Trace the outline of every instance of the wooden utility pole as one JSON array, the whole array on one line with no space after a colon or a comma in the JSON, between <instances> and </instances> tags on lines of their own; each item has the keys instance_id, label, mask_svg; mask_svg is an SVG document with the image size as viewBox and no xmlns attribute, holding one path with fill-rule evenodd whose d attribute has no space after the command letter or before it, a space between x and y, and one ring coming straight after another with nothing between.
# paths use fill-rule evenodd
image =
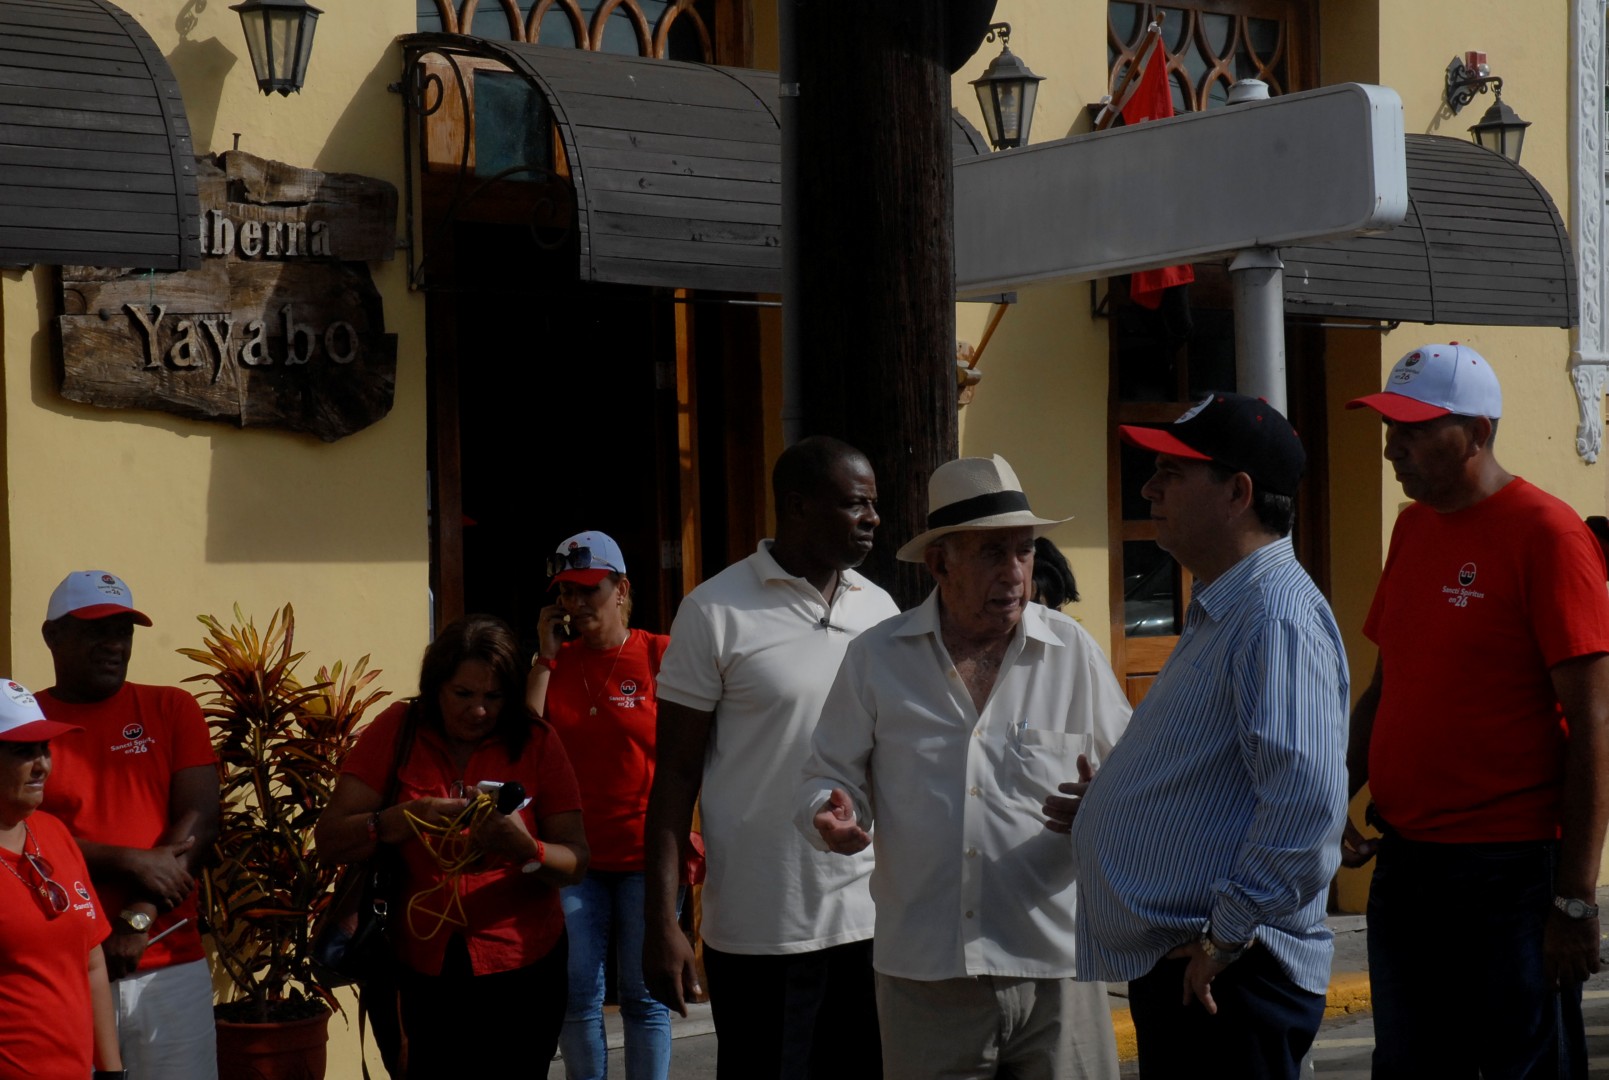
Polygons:
<instances>
[{"instance_id":1,"label":"wooden utility pole","mask_svg":"<svg viewBox=\"0 0 1609 1080\"><path fill-rule=\"evenodd\" d=\"M798 304L797 361L802 369L803 434L835 434L866 452L876 470L882 520L876 547L862 570L890 590L903 609L920 601L932 586L923 568L894 560L895 549L925 528L927 479L938 465L957 456L950 67L952 4L919 0L865 0L855 5L799 0L795 16L798 77L796 231L784 239L798 253L797 276L786 302Z\"/></svg>"}]
</instances>

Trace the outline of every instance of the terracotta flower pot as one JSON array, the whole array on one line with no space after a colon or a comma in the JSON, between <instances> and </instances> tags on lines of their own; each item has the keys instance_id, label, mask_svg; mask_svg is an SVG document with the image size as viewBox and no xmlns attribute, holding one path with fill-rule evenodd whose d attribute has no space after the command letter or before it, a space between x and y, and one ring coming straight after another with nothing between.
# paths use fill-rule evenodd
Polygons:
<instances>
[{"instance_id":1,"label":"terracotta flower pot","mask_svg":"<svg viewBox=\"0 0 1609 1080\"><path fill-rule=\"evenodd\" d=\"M326 1010L317 1015L295 1020L246 1023L216 1020L219 1080L323 1080L326 1072L328 1025L331 1013Z\"/></svg>"}]
</instances>

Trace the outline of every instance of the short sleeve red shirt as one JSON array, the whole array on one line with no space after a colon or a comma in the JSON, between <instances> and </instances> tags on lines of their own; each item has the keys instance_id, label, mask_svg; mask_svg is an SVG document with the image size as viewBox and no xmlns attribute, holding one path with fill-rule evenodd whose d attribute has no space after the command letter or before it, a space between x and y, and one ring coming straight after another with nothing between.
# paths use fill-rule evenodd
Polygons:
<instances>
[{"instance_id":1,"label":"short sleeve red shirt","mask_svg":"<svg viewBox=\"0 0 1609 1080\"><path fill-rule=\"evenodd\" d=\"M89 953L110 934L108 922L97 902L81 852L63 824L47 813L37 812L26 819L32 838L23 842L30 854L37 848L54 879L68 892L70 908L61 915L49 915L36 892L37 877L28 861L0 849L0 854L0 985L0 1076L79 1080L89 1076L93 1066L93 1013L88 978Z\"/></svg>"},{"instance_id":2,"label":"short sleeve red shirt","mask_svg":"<svg viewBox=\"0 0 1609 1080\"><path fill-rule=\"evenodd\" d=\"M406 870L399 922L398 951L405 965L426 975L441 972L448 942L455 933L464 938L475 975L513 970L534 963L553 947L565 927L557 890L515 865L501 863L460 875L456 888L468 926L444 922L436 916L447 907L442 892L429 893L446 877L435 857L416 836L400 845ZM521 813L532 835L540 836L539 823L545 818L582 809L575 776L562 743L546 724L533 720L530 737L518 759L510 760L503 742L492 737L479 746L460 775L442 736L420 724L411 753L399 771L396 805L421 797L450 797L456 780L471 788L480 781L520 781L532 801ZM382 794L386 789L408 702L399 702L371 722L342 764L342 771Z\"/></svg>"},{"instance_id":3,"label":"short sleeve red shirt","mask_svg":"<svg viewBox=\"0 0 1609 1080\"><path fill-rule=\"evenodd\" d=\"M149 850L160 842L168 827L172 776L183 769L216 764L204 715L193 696L180 688L127 683L116 693L100 702L77 704L59 701L47 691L35 695L47 718L84 728L52 741L53 771L47 784L43 808L58 817L78 840ZM142 972L205 957L198 928L197 893L194 889L179 907L159 915L149 931L153 938L181 918L189 921L147 948L138 966ZM131 900L122 882L99 880L95 884L108 917L115 917Z\"/></svg>"},{"instance_id":4,"label":"short sleeve red shirt","mask_svg":"<svg viewBox=\"0 0 1609 1080\"><path fill-rule=\"evenodd\" d=\"M1519 478L1472 507L1446 515L1417 503L1404 510L1396 524L1384 569L1364 631L1379 646L1384 682L1370 742L1369 771L1372 795L1383 818L1409 839L1443 842L1491 842L1548 839L1557 837L1568 719L1561 716L1549 671L1565 660L1609 651L1609 603L1602 556L1592 535L1569 506Z\"/></svg>"},{"instance_id":5,"label":"short sleeve red shirt","mask_svg":"<svg viewBox=\"0 0 1609 1080\"><path fill-rule=\"evenodd\" d=\"M657 709L655 690L660 660L670 638L634 629L619 649L593 650L576 640L563 644L547 689L546 718L563 741L576 772L581 794L592 869L633 873L644 868L644 828L648 797L654 776Z\"/></svg>"}]
</instances>

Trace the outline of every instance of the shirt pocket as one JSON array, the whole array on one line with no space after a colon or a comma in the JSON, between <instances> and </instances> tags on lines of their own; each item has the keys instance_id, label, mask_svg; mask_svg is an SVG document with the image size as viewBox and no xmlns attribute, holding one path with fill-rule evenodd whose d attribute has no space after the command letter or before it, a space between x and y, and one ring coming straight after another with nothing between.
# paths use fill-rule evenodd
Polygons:
<instances>
[{"instance_id":1,"label":"shirt pocket","mask_svg":"<svg viewBox=\"0 0 1609 1080\"><path fill-rule=\"evenodd\" d=\"M1089 756L1092 767L1098 767L1092 735L1085 733L1071 733L1039 729L1023 728L1013 736L1008 757L1012 765L1011 771L1020 795L1040 804L1046 796L1057 793L1058 784L1078 781L1077 759L1081 754Z\"/></svg>"}]
</instances>

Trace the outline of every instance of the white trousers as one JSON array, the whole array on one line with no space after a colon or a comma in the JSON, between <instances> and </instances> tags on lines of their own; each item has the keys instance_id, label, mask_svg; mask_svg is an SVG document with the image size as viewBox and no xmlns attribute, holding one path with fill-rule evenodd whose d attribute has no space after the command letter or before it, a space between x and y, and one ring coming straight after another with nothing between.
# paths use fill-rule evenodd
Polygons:
<instances>
[{"instance_id":1,"label":"white trousers","mask_svg":"<svg viewBox=\"0 0 1609 1080\"><path fill-rule=\"evenodd\" d=\"M131 1080L217 1080L217 1056L210 973L205 959L135 974L111 983L124 1065Z\"/></svg>"}]
</instances>

